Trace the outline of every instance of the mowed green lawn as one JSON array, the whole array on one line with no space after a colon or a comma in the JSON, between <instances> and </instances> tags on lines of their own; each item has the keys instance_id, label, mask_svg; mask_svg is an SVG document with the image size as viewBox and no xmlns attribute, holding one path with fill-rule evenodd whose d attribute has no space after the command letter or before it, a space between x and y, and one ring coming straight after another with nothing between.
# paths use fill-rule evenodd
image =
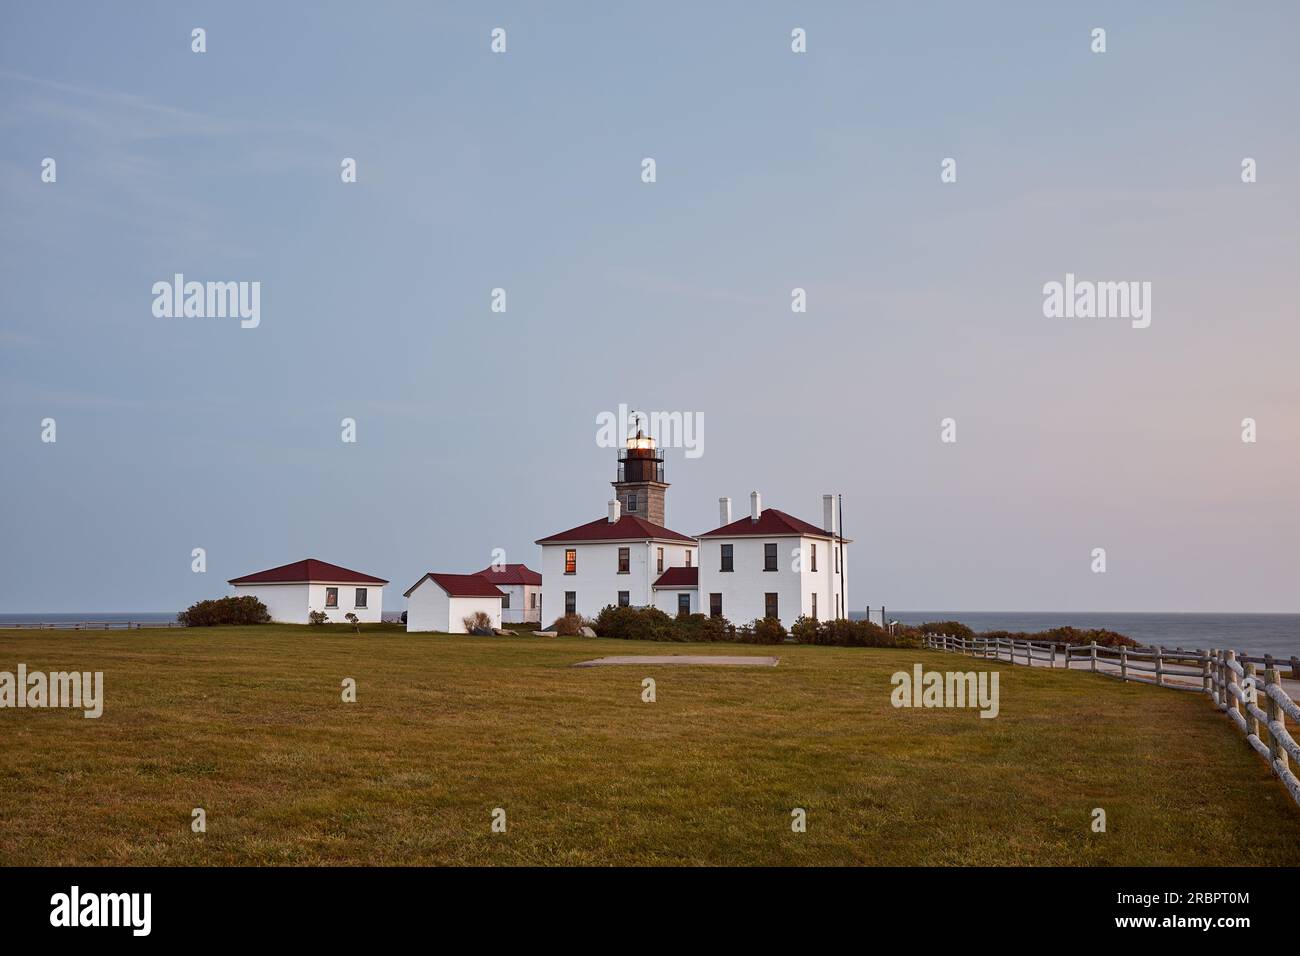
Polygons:
<instances>
[{"instance_id":1,"label":"mowed green lawn","mask_svg":"<svg viewBox=\"0 0 1300 956\"><path fill-rule=\"evenodd\" d=\"M0 709L0 860L1 864L693 864L1038 865L1300 864L1300 812L1227 720L1199 695L1128 685L1083 673L1014 667L933 652L781 646L652 645L604 640L407 635L398 629L270 627L100 632L0 631L0 670L103 670L106 704L98 721L68 711ZM921 661L928 669L999 670L1001 716L980 720L975 710L893 709L889 675ZM778 654L777 668L571 667L605 654ZM207 809L207 834L191 833L191 810ZM807 833L791 832L791 809L807 810ZM1091 832L1091 811L1105 808L1108 833ZM357 680L357 703L341 701L341 681ZM491 833L493 808L506 811L507 833ZM642 702L642 681L657 680L657 702Z\"/></svg>"}]
</instances>

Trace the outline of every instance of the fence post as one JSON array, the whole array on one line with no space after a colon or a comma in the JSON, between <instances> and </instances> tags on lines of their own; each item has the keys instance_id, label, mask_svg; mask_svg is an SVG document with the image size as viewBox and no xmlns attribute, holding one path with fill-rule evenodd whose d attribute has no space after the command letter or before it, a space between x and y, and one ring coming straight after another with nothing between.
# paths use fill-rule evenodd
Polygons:
<instances>
[{"instance_id":1,"label":"fence post","mask_svg":"<svg viewBox=\"0 0 1300 956\"><path fill-rule=\"evenodd\" d=\"M1247 734L1259 737L1259 723L1248 705L1244 709L1247 722ZM1256 666L1252 661L1245 664L1245 674L1249 679L1256 701L1258 701L1258 691L1256 675Z\"/></svg>"},{"instance_id":2,"label":"fence post","mask_svg":"<svg viewBox=\"0 0 1300 956\"><path fill-rule=\"evenodd\" d=\"M1203 692L1212 693L1209 665L1209 652L1201 649L1200 654L1201 660L1202 688Z\"/></svg>"},{"instance_id":3,"label":"fence post","mask_svg":"<svg viewBox=\"0 0 1300 956\"><path fill-rule=\"evenodd\" d=\"M1300 659L1293 655L1290 659L1292 679L1300 680Z\"/></svg>"},{"instance_id":4,"label":"fence post","mask_svg":"<svg viewBox=\"0 0 1300 956\"><path fill-rule=\"evenodd\" d=\"M1155 644L1154 655L1155 681L1157 686L1164 686L1162 659L1162 647Z\"/></svg>"},{"instance_id":5,"label":"fence post","mask_svg":"<svg viewBox=\"0 0 1300 956\"><path fill-rule=\"evenodd\" d=\"M1227 656L1227 651L1220 649L1219 655L1220 687L1219 685L1220 697L1220 709L1226 712L1228 709L1228 705L1230 697L1228 690L1228 670L1226 666Z\"/></svg>"},{"instance_id":6,"label":"fence post","mask_svg":"<svg viewBox=\"0 0 1300 956\"><path fill-rule=\"evenodd\" d=\"M1055 643L1049 644L1050 652L1050 658L1049 669L1055 669L1056 653L1056 647Z\"/></svg>"},{"instance_id":7,"label":"fence post","mask_svg":"<svg viewBox=\"0 0 1300 956\"><path fill-rule=\"evenodd\" d=\"M1127 681L1127 659L1126 646L1122 645L1120 647L1120 657L1121 681Z\"/></svg>"},{"instance_id":8,"label":"fence post","mask_svg":"<svg viewBox=\"0 0 1300 956\"><path fill-rule=\"evenodd\" d=\"M1289 759L1287 751L1281 747L1276 735L1272 731L1271 724L1275 721L1282 722L1285 726L1285 713L1279 704L1266 692L1266 713L1270 722L1269 733L1270 762L1275 772L1289 770ZM1279 671L1274 667L1268 667L1265 672L1266 686L1279 683Z\"/></svg>"},{"instance_id":9,"label":"fence post","mask_svg":"<svg viewBox=\"0 0 1300 956\"><path fill-rule=\"evenodd\" d=\"M1237 676L1230 664L1235 663L1236 655L1235 650L1226 650L1225 655L1225 698L1230 717L1233 710L1240 712L1239 704L1236 698L1231 692L1231 686L1238 684Z\"/></svg>"},{"instance_id":10,"label":"fence post","mask_svg":"<svg viewBox=\"0 0 1300 956\"><path fill-rule=\"evenodd\" d=\"M1091 671L1096 674L1097 666L1097 645L1095 640L1091 642L1090 652L1091 654Z\"/></svg>"}]
</instances>

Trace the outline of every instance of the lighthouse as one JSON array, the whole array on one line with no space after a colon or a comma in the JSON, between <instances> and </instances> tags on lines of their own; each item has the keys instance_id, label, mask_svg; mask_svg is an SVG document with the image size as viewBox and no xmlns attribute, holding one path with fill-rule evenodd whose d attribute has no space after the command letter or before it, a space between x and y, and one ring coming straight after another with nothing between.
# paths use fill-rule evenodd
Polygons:
<instances>
[{"instance_id":1,"label":"lighthouse","mask_svg":"<svg viewBox=\"0 0 1300 956\"><path fill-rule=\"evenodd\" d=\"M618 450L617 478L612 483L623 514L642 518L660 526L665 526L665 491L669 486L665 479L663 452L656 447L656 441L638 428L635 436L627 438L626 445Z\"/></svg>"}]
</instances>

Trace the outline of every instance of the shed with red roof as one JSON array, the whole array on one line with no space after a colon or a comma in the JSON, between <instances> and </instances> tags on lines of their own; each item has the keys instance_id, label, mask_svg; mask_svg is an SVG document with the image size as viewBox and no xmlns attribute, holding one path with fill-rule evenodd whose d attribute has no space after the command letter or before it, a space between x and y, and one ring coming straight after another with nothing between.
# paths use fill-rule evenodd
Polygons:
<instances>
[{"instance_id":1,"label":"shed with red roof","mask_svg":"<svg viewBox=\"0 0 1300 956\"><path fill-rule=\"evenodd\" d=\"M407 616L407 631L462 634L470 631L467 621L479 613L486 615L489 627L496 629L501 627L503 592L481 574L468 574L428 572L405 592L404 596L408 599Z\"/></svg>"},{"instance_id":2,"label":"shed with red roof","mask_svg":"<svg viewBox=\"0 0 1300 956\"><path fill-rule=\"evenodd\" d=\"M235 590L235 597L254 595L265 604L273 622L307 624L312 611L324 612L331 623L345 623L347 613L355 614L359 622L377 623L382 620L383 590L386 580L316 559L309 558L281 566L241 576L227 581Z\"/></svg>"}]
</instances>

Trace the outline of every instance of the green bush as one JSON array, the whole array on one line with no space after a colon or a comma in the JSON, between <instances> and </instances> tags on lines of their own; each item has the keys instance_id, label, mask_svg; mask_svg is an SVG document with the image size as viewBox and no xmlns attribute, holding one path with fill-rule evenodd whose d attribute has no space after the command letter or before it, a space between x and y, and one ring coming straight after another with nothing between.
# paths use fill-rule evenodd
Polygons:
<instances>
[{"instance_id":1,"label":"green bush","mask_svg":"<svg viewBox=\"0 0 1300 956\"><path fill-rule=\"evenodd\" d=\"M188 627L198 627L228 625L248 625L269 623L270 619L266 606L252 594L200 601L176 616L179 624Z\"/></svg>"},{"instance_id":2,"label":"green bush","mask_svg":"<svg viewBox=\"0 0 1300 956\"><path fill-rule=\"evenodd\" d=\"M816 619L801 615L792 626L790 633L796 642L802 644L818 644L819 623Z\"/></svg>"},{"instance_id":3,"label":"green bush","mask_svg":"<svg viewBox=\"0 0 1300 956\"><path fill-rule=\"evenodd\" d=\"M754 644L774 644L783 643L787 636L787 631L777 618L764 617L766 618L756 619L740 630L738 639L743 643Z\"/></svg>"},{"instance_id":4,"label":"green bush","mask_svg":"<svg viewBox=\"0 0 1300 956\"><path fill-rule=\"evenodd\" d=\"M968 639L974 636L974 632L972 628L957 621L946 621L944 622L928 622L921 624L918 630L923 635L947 636Z\"/></svg>"},{"instance_id":5,"label":"green bush","mask_svg":"<svg viewBox=\"0 0 1300 956\"><path fill-rule=\"evenodd\" d=\"M678 626L679 622L661 610L652 606L640 607L606 605L594 621L594 628L599 636L614 639L660 641L690 641L685 629Z\"/></svg>"},{"instance_id":6,"label":"green bush","mask_svg":"<svg viewBox=\"0 0 1300 956\"><path fill-rule=\"evenodd\" d=\"M683 636L681 640L697 642L723 642L735 640L735 628L723 616L713 617L698 613L677 618L674 622L674 626Z\"/></svg>"},{"instance_id":7,"label":"green bush","mask_svg":"<svg viewBox=\"0 0 1300 956\"><path fill-rule=\"evenodd\" d=\"M1035 642L1074 645L1087 645L1095 641L1099 646L1112 647L1137 647L1140 643L1123 634L1105 629L1081 629L1066 626L1038 632L1011 632L1003 630L982 632L977 637L989 639L1013 640L1018 642L1031 641Z\"/></svg>"}]
</instances>

